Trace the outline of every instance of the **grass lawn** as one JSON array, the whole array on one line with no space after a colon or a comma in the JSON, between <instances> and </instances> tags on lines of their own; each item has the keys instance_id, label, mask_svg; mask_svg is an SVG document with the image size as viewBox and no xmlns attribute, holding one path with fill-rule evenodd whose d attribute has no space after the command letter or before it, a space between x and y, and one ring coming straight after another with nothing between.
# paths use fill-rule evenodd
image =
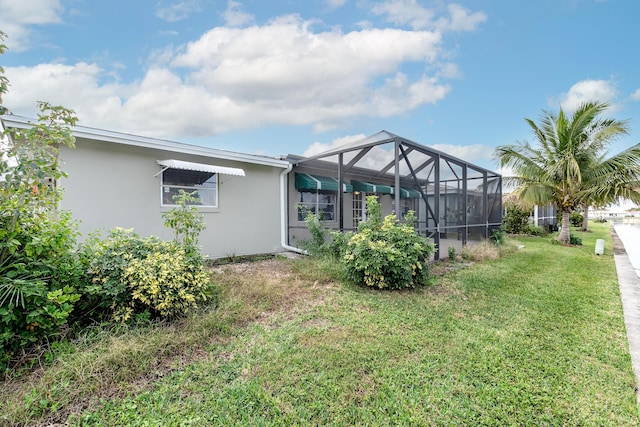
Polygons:
<instances>
[{"instance_id":1,"label":"grass lawn","mask_svg":"<svg viewBox=\"0 0 640 427\"><path fill-rule=\"evenodd\" d=\"M7 381L0 390L0 423L29 424L66 421L71 425L476 425L639 426L634 379L626 336L608 225L592 224L592 233L575 233L584 240L582 248L550 245L550 238L518 238L511 243L525 245L522 249L435 277L432 286L404 292L380 292L335 282L335 266L321 260L274 260L218 267L213 273L223 292L218 307L169 326L155 325L108 331L96 329L83 334L75 345L61 346L57 360L32 374ZM605 238L605 255L594 255L595 239Z\"/></svg>"}]
</instances>

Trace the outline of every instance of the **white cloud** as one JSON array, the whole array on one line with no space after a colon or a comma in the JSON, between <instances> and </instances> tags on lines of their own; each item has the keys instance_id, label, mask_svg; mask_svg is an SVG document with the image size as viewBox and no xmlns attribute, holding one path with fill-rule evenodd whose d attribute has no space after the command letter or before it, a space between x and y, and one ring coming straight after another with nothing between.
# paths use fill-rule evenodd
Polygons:
<instances>
[{"instance_id":1,"label":"white cloud","mask_svg":"<svg viewBox=\"0 0 640 427\"><path fill-rule=\"evenodd\" d=\"M469 11L463 7L457 4L452 4L448 6L448 10L451 16L450 19L444 18L438 21L439 27L444 30L458 31L475 31L482 22L486 21L487 17L483 12L479 12L469 13Z\"/></svg>"},{"instance_id":2,"label":"white cloud","mask_svg":"<svg viewBox=\"0 0 640 427\"><path fill-rule=\"evenodd\" d=\"M60 64L43 64L32 67L5 67L6 75L10 79L11 87L5 98L5 104L14 113L35 117L36 101L46 101L56 105L63 105L73 109L83 118L88 118L104 127L113 126L113 129L123 129L116 122L122 118L120 112L122 107L123 99L134 93L127 85L111 84L100 85L98 82L104 71L94 64L78 63L72 66Z\"/></svg>"},{"instance_id":3,"label":"white cloud","mask_svg":"<svg viewBox=\"0 0 640 427\"><path fill-rule=\"evenodd\" d=\"M10 44L12 50L19 51L28 49L29 45L28 40L32 32L32 27L36 25L55 24L62 22L60 15L63 9L60 0L31 0L27 1L5 0L0 0L0 29L9 36Z\"/></svg>"},{"instance_id":4,"label":"white cloud","mask_svg":"<svg viewBox=\"0 0 640 427\"><path fill-rule=\"evenodd\" d=\"M381 15L386 15L389 22L401 25L409 25L415 29L425 29L433 26L433 22L436 12L432 9L428 9L418 4L416 0L392 0L374 5L371 10L374 14Z\"/></svg>"},{"instance_id":5,"label":"white cloud","mask_svg":"<svg viewBox=\"0 0 640 427\"><path fill-rule=\"evenodd\" d=\"M574 111L583 103L592 101L601 102L607 102L611 104L610 112L620 109L614 102L619 95L614 82L605 80L583 80L573 85L566 94L562 94L558 99L552 99L549 104L553 107L558 107L558 103L564 111Z\"/></svg>"},{"instance_id":6,"label":"white cloud","mask_svg":"<svg viewBox=\"0 0 640 427\"><path fill-rule=\"evenodd\" d=\"M495 148L480 144L467 145L465 146L446 144L436 144L428 146L434 149L448 154L471 163L477 164L486 163L487 160L491 160Z\"/></svg>"},{"instance_id":7,"label":"white cloud","mask_svg":"<svg viewBox=\"0 0 640 427\"><path fill-rule=\"evenodd\" d=\"M315 142L308 147L303 153L303 157L309 157L331 150L338 148L350 143L358 141L363 139L367 136L363 134L358 134L354 135L349 135L341 137L334 139L331 143L327 143Z\"/></svg>"},{"instance_id":8,"label":"white cloud","mask_svg":"<svg viewBox=\"0 0 640 427\"><path fill-rule=\"evenodd\" d=\"M439 65L439 70L436 75L443 78L451 79L458 78L462 78L462 73L459 69L457 65L453 63L443 63Z\"/></svg>"},{"instance_id":9,"label":"white cloud","mask_svg":"<svg viewBox=\"0 0 640 427\"><path fill-rule=\"evenodd\" d=\"M327 3L330 8L338 8L344 6L345 3L346 5L347 0L326 0Z\"/></svg>"},{"instance_id":10,"label":"white cloud","mask_svg":"<svg viewBox=\"0 0 640 427\"><path fill-rule=\"evenodd\" d=\"M215 135L226 131L255 128L264 125L292 125L311 126L318 132L333 129L358 117L387 117L406 113L422 105L435 103L444 98L451 88L443 79L456 75L457 67L443 57L441 33L434 31L417 31L369 28L345 33L339 30L313 31L313 22L291 15L279 17L263 25L244 28L218 27L206 32L197 40L180 47L169 46L151 53L146 74L138 81L122 84L95 64L43 64L33 67L6 67L6 74L12 85L4 103L16 114L35 116L35 101L43 100L73 108L80 118L80 124L167 138L184 138ZM426 73L425 69L440 70L431 75Z\"/></svg>"},{"instance_id":11,"label":"white cloud","mask_svg":"<svg viewBox=\"0 0 640 427\"><path fill-rule=\"evenodd\" d=\"M241 3L231 0L229 0L227 4L227 8L222 14L222 16L225 20L227 26L232 27L239 27L245 25L254 23L254 17L251 15L243 11L243 7Z\"/></svg>"},{"instance_id":12,"label":"white cloud","mask_svg":"<svg viewBox=\"0 0 640 427\"><path fill-rule=\"evenodd\" d=\"M437 18L438 13L437 9L424 7L415 0L392 0L376 4L371 9L374 14L386 16L388 21L400 25L410 25L414 30L431 29L436 29L442 31L474 31L483 22L488 18L483 12L470 13L467 9L455 3L448 5L447 9L450 16Z\"/></svg>"},{"instance_id":13,"label":"white cloud","mask_svg":"<svg viewBox=\"0 0 640 427\"><path fill-rule=\"evenodd\" d=\"M639 89L635 89L637 90L632 94L630 96L631 99L635 101L640 101L640 87Z\"/></svg>"},{"instance_id":14,"label":"white cloud","mask_svg":"<svg viewBox=\"0 0 640 427\"><path fill-rule=\"evenodd\" d=\"M165 6L161 2L156 9L156 15L158 18L168 22L174 22L186 19L191 13L201 11L201 5L199 0L188 0L178 2Z\"/></svg>"}]
</instances>

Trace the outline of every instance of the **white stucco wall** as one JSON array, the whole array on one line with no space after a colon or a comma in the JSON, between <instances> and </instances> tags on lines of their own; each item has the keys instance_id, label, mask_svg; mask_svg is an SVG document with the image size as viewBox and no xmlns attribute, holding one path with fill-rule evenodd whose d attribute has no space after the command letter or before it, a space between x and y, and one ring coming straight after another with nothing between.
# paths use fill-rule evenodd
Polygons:
<instances>
[{"instance_id":1,"label":"white stucco wall","mask_svg":"<svg viewBox=\"0 0 640 427\"><path fill-rule=\"evenodd\" d=\"M64 192L60 208L70 210L74 218L80 221L80 231L84 236L95 230L108 230L115 227L132 228L140 235L155 235L168 239L172 238L172 232L163 225L162 213L169 209L161 207L160 175L156 175L161 169L156 160L174 159L239 168L245 171L246 177L218 175L218 209L201 208L207 227L200 236L200 243L205 254L212 258L275 252L282 250L280 246L280 209L279 176L283 168L206 157L93 140L78 138L75 149L62 148L61 152L62 168L70 176L59 183Z\"/></svg>"}]
</instances>

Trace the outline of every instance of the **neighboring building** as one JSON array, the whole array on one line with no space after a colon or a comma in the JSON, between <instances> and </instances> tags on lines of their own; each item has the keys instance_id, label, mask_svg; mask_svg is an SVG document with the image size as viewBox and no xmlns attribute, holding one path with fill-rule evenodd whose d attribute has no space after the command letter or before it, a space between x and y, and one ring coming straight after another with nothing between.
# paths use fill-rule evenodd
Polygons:
<instances>
[{"instance_id":1,"label":"neighboring building","mask_svg":"<svg viewBox=\"0 0 640 427\"><path fill-rule=\"evenodd\" d=\"M132 228L140 235L155 235L167 239L172 238L171 230L164 227L162 215L173 207L172 198L180 189L199 192L199 210L204 216L206 228L199 237L203 252L213 258L296 250L301 241L309 237L304 220L305 212L321 212L327 228L345 231L357 229L358 223L366 219L366 195L378 195L384 214L396 213L400 218L411 209L418 217L417 231L440 246L440 239L455 239L464 245L469 240L487 239L492 229L501 226L501 175L384 131L336 150L308 158L290 155L286 159L238 153L78 126L72 129L77 142L74 150L62 146L60 153L62 168L69 176L57 184L64 190L61 208L72 212L74 218L80 221L80 230L83 236L96 230L108 230L115 227ZM0 117L5 128L28 128L31 122L27 118L9 115Z\"/></svg>"}]
</instances>

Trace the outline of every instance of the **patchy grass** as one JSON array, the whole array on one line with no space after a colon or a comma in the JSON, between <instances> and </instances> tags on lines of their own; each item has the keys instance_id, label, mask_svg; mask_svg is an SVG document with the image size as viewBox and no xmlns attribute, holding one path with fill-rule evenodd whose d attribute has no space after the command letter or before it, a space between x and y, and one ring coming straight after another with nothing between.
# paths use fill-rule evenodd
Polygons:
<instances>
[{"instance_id":1,"label":"patchy grass","mask_svg":"<svg viewBox=\"0 0 640 427\"><path fill-rule=\"evenodd\" d=\"M215 267L213 273L222 290L220 306L173 325L157 325L114 332L99 330L62 353L53 365L2 385L0 411L7 424L68 423L72 425L572 425L639 425L634 383L611 249L599 257L593 254L596 238L605 238L608 248L612 247L607 228L594 226L592 233L582 233L583 247L552 246L547 238L520 238L512 242L525 248L444 273L429 287L403 292L381 292L340 283L339 270L328 260L272 260Z\"/></svg>"}]
</instances>

